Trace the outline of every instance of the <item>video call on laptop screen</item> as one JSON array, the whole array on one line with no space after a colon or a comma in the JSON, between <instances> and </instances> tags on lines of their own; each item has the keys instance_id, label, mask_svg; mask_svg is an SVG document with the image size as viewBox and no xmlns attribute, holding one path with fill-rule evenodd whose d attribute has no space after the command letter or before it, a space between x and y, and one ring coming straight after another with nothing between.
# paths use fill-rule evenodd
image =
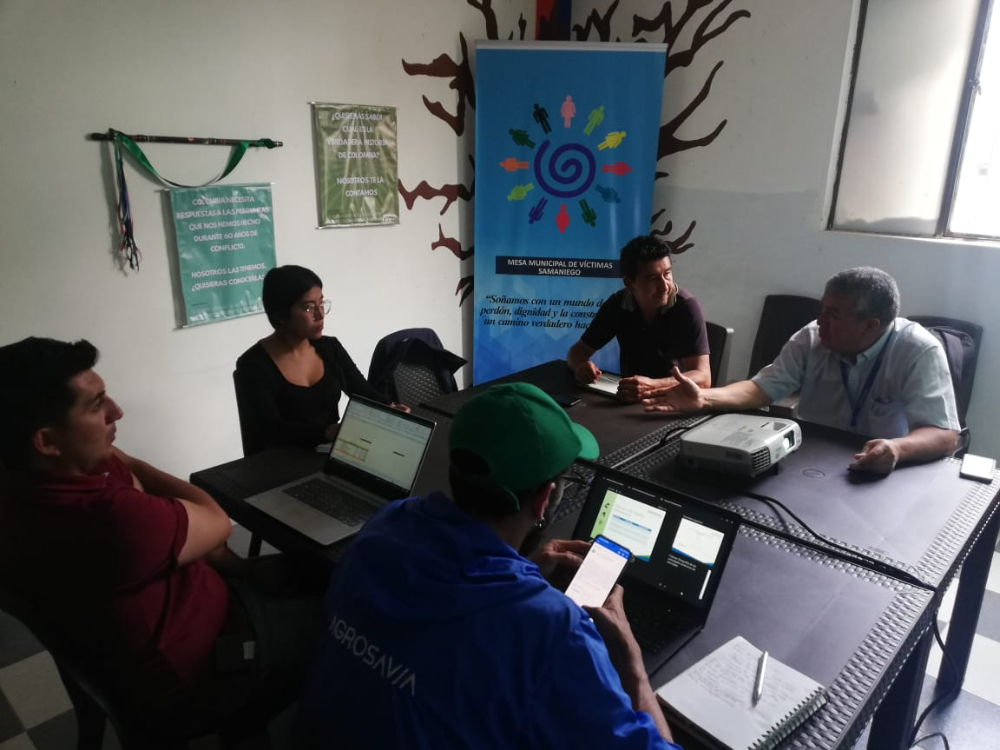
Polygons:
<instances>
[{"instance_id":1,"label":"video call on laptop screen","mask_svg":"<svg viewBox=\"0 0 1000 750\"><path fill-rule=\"evenodd\" d=\"M425 424L397 410L352 398L347 406L329 457L334 466L328 468L329 473L337 474L336 465L370 475L397 488L401 497L411 492L434 426L430 423Z\"/></svg>"},{"instance_id":2,"label":"video call on laptop screen","mask_svg":"<svg viewBox=\"0 0 1000 750\"><path fill-rule=\"evenodd\" d=\"M597 471L574 534L577 538L592 539L600 533L632 551L635 561L626 569L625 580L637 580L697 607L706 606L711 602L739 524L731 515L693 501L671 498L666 491L617 474Z\"/></svg>"}]
</instances>

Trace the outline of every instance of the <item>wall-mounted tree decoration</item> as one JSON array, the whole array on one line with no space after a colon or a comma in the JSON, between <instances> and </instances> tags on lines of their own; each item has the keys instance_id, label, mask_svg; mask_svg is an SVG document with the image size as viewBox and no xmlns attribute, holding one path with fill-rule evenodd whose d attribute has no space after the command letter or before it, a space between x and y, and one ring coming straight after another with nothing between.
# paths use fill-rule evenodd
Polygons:
<instances>
[{"instance_id":1,"label":"wall-mounted tree decoration","mask_svg":"<svg viewBox=\"0 0 1000 750\"><path fill-rule=\"evenodd\" d=\"M747 9L732 9L733 0L687 0L683 2L663 2L655 16L633 14L629 38L615 37L614 41L664 42L669 45L663 78L682 68L690 67L698 53L740 19L752 17ZM424 106L430 114L448 125L460 139L465 135L468 113L476 106L474 81L469 58L469 45L464 33L459 33L460 60L443 53L428 63L402 61L403 70L410 76L449 79L448 87L457 93L453 112L443 103L423 96ZM695 148L709 146L722 132L729 121L723 118L712 130L695 137L683 137L678 133L709 96L714 79L724 64L721 59L715 64L697 93L669 120L661 124L657 155L658 164L668 156ZM410 190L399 180L398 188L408 210L412 210L417 200L444 199L440 215L457 205L467 212L475 192L474 160L470 152L467 169L457 183L432 186L424 179ZM573 39L577 41L612 41L612 29L616 14L621 13L621 0L614 0L601 9L595 7L581 24L573 24ZM662 237L679 254L691 249L696 222L692 220L683 232L673 238L674 222L665 216L665 209L659 209L651 217L652 233ZM446 248L459 260L467 260L474 252L467 239L447 237L439 223L439 237L431 242L431 249ZM498 20L491 0L466 0L467 4L482 13L486 39L500 40ZM461 278L455 292L462 304L472 291L472 275ZM517 39L524 40L526 22L522 14L517 21ZM667 171L656 171L656 180L668 177ZM512 30L506 39L513 40L516 33Z\"/></svg>"}]
</instances>

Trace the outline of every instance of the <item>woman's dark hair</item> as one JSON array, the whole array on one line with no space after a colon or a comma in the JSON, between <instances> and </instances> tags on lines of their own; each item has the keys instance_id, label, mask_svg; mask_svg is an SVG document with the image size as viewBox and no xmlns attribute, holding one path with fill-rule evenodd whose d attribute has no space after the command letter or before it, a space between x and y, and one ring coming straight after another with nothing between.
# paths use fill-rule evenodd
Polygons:
<instances>
[{"instance_id":1,"label":"woman's dark hair","mask_svg":"<svg viewBox=\"0 0 1000 750\"><path fill-rule=\"evenodd\" d=\"M286 265L273 268L266 274L263 281L262 300L265 312L272 327L276 329L288 318L292 306L305 294L314 287L322 288L322 281L312 270L296 265Z\"/></svg>"}]
</instances>

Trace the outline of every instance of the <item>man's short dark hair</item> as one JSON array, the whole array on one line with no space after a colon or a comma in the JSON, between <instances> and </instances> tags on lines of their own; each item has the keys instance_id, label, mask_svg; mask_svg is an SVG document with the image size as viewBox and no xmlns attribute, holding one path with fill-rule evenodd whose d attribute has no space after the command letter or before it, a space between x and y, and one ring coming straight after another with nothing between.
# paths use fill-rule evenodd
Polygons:
<instances>
[{"instance_id":1,"label":"man's short dark hair","mask_svg":"<svg viewBox=\"0 0 1000 750\"><path fill-rule=\"evenodd\" d=\"M68 382L75 376L93 368L98 358L98 350L85 339L70 343L47 338L30 337L0 348L0 459L11 468L18 469L26 468L30 460L32 435L40 428L63 424L77 396Z\"/></svg>"},{"instance_id":2,"label":"man's short dark hair","mask_svg":"<svg viewBox=\"0 0 1000 750\"><path fill-rule=\"evenodd\" d=\"M634 278L645 264L670 256L670 246L652 235L635 237L622 248L620 258L620 267L622 276L626 278Z\"/></svg>"},{"instance_id":3,"label":"man's short dark hair","mask_svg":"<svg viewBox=\"0 0 1000 750\"><path fill-rule=\"evenodd\" d=\"M826 284L825 294L850 298L854 300L854 311L856 318L862 320L877 319L884 328L899 316L900 304L900 294L896 283L892 276L880 269L872 267L855 267L838 273L831 277Z\"/></svg>"},{"instance_id":4,"label":"man's short dark hair","mask_svg":"<svg viewBox=\"0 0 1000 750\"><path fill-rule=\"evenodd\" d=\"M495 522L514 515L531 502L541 487L556 480L555 476L526 489L514 492L518 502L516 508L509 496L476 480L476 476L487 476L489 472L488 466L478 455L467 451L457 450L452 452L449 477L453 500L456 506L478 520L485 522Z\"/></svg>"},{"instance_id":5,"label":"man's short dark hair","mask_svg":"<svg viewBox=\"0 0 1000 750\"><path fill-rule=\"evenodd\" d=\"M271 325L276 329L286 321L292 307L302 296L315 287L323 288L322 280L312 270L296 265L286 265L273 268L267 272L263 280L262 301L265 312Z\"/></svg>"}]
</instances>

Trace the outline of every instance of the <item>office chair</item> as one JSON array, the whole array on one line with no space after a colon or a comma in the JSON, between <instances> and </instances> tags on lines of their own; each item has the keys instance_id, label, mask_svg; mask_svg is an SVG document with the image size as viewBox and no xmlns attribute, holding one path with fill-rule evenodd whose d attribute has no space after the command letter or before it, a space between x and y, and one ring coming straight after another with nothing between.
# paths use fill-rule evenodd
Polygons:
<instances>
[{"instance_id":1,"label":"office chair","mask_svg":"<svg viewBox=\"0 0 1000 750\"><path fill-rule=\"evenodd\" d=\"M457 390L454 373L467 363L465 359L445 349L436 333L432 329L416 328L397 331L382 338L377 344L372 357L368 378L370 384L387 395L394 402L414 406L432 401L440 396Z\"/></svg>"},{"instance_id":2,"label":"office chair","mask_svg":"<svg viewBox=\"0 0 1000 750\"><path fill-rule=\"evenodd\" d=\"M940 316L932 316L910 315L909 319L923 326L934 333L936 329L952 329L966 334L973 343L968 351L963 350L961 363L953 363L951 356L948 356L955 393L956 403L961 429L959 437L959 446L954 455L959 457L968 451L971 440L966 418L971 399L984 328L980 325L964 320Z\"/></svg>"},{"instance_id":3,"label":"office chair","mask_svg":"<svg viewBox=\"0 0 1000 750\"><path fill-rule=\"evenodd\" d=\"M131 714L100 683L100 679L92 673L91 668L76 650L70 647L45 615L32 603L8 587L5 582L0 582L0 608L21 622L52 656L75 711L78 729L77 750L101 750L107 722L111 723L123 750L183 750L188 747L188 741L211 733L202 727L193 727L186 732L175 724L172 728L179 732L178 736L164 737L162 727L152 730ZM230 747L232 742L242 742L248 737L257 738L266 733L264 724L245 726L243 721L234 721L233 731L227 735L225 728L220 728L219 741L221 747ZM265 722L272 717L268 717L256 717Z\"/></svg>"},{"instance_id":4,"label":"office chair","mask_svg":"<svg viewBox=\"0 0 1000 750\"><path fill-rule=\"evenodd\" d=\"M774 361L781 349L791 336L801 328L818 317L821 306L820 301L813 298L795 295L769 295L765 298L751 356L747 378L751 378L764 367Z\"/></svg>"},{"instance_id":5,"label":"office chair","mask_svg":"<svg viewBox=\"0 0 1000 750\"><path fill-rule=\"evenodd\" d=\"M716 387L724 385L728 376L729 358L730 354L729 339L735 334L733 329L706 320L706 329L710 351L710 366L712 386Z\"/></svg>"},{"instance_id":6,"label":"office chair","mask_svg":"<svg viewBox=\"0 0 1000 750\"><path fill-rule=\"evenodd\" d=\"M257 435L245 415L247 413L248 397L242 382L239 370L233 370L233 377L238 413L242 445L244 456L248 456L263 450L266 446L261 436Z\"/></svg>"}]
</instances>

